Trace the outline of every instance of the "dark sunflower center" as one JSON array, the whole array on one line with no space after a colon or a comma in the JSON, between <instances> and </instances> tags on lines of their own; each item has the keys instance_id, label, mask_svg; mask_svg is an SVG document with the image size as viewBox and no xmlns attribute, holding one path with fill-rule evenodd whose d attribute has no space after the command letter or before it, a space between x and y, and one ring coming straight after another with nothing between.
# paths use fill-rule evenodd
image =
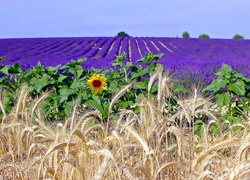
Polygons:
<instances>
[{"instance_id":1,"label":"dark sunflower center","mask_svg":"<svg viewBox=\"0 0 250 180\"><path fill-rule=\"evenodd\" d=\"M101 85L101 81L99 80L94 80L92 83L93 86L96 87L100 87Z\"/></svg>"}]
</instances>

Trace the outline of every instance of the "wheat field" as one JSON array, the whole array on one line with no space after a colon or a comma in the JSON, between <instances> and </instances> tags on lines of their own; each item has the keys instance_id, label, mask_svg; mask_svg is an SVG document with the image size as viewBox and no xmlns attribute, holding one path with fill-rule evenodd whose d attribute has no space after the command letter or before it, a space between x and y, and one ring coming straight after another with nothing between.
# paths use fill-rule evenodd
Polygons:
<instances>
[{"instance_id":1,"label":"wheat field","mask_svg":"<svg viewBox=\"0 0 250 180\"><path fill-rule=\"evenodd\" d=\"M140 112L136 113L127 109L121 109L119 113L113 114L112 107L117 99L122 96L122 90L115 95L112 100L108 119L104 121L99 111L76 104L72 107L71 117L62 122L57 121L49 122L42 117L40 111L40 103L47 97L48 93L36 98L31 107L27 105L29 100L29 95L24 87L16 101L16 106L9 115L4 114L1 122L0 139L0 180L7 180L92 180L98 180L105 179L110 180L123 179L134 180L197 179L223 179L227 180L240 179L247 179L250 175L250 164L249 160L250 136L249 118L247 114L243 123L233 124L226 120L222 121L218 113L214 102L208 97L203 94L198 86L194 88L185 96L176 96L168 86L169 78L158 73L150 79L149 86L158 78L158 94L152 97L147 95L139 101ZM194 119L203 116L207 118L201 127L201 134L193 133ZM166 100L170 97L174 97L178 104L174 114L168 113L168 104ZM215 134L210 128L215 125L220 128ZM0 103L1 112L4 112L3 99ZM82 114L78 113L80 107ZM239 130L234 130L237 125Z\"/></svg>"}]
</instances>

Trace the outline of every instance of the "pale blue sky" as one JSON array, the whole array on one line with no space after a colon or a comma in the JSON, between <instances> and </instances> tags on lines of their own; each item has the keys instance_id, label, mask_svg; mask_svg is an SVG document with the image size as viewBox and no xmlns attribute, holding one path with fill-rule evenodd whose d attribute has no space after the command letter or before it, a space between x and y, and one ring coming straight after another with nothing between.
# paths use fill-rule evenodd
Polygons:
<instances>
[{"instance_id":1,"label":"pale blue sky","mask_svg":"<svg viewBox=\"0 0 250 180\"><path fill-rule=\"evenodd\" d=\"M212 38L232 38L236 33L242 35L247 39L250 39L250 0L0 0L0 38L46 37L82 37L105 36L114 36L120 31L125 31L130 35L136 37L172 37L181 36L184 31L188 31L192 37L198 37L199 34L206 33Z\"/></svg>"}]
</instances>

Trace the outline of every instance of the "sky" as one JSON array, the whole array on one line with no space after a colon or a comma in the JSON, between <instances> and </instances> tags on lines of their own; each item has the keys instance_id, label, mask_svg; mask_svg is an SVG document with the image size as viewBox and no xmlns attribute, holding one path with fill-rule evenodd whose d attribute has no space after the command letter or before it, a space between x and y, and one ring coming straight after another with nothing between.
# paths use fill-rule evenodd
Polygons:
<instances>
[{"instance_id":1,"label":"sky","mask_svg":"<svg viewBox=\"0 0 250 180\"><path fill-rule=\"evenodd\" d=\"M208 34L211 38L230 39L236 34L240 34L246 39L250 39L250 0L0 0L0 38L20 38L43 37L111 37L117 35L118 32L124 31L131 36L136 37L181 37L183 32L187 31L191 37L197 38L202 33Z\"/></svg>"}]
</instances>

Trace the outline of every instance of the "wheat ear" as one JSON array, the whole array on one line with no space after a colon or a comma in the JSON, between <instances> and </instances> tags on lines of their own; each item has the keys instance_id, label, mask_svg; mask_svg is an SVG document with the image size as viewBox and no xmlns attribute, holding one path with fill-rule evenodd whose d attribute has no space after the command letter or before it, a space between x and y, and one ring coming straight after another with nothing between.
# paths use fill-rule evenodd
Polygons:
<instances>
[{"instance_id":1,"label":"wheat ear","mask_svg":"<svg viewBox=\"0 0 250 180\"><path fill-rule=\"evenodd\" d=\"M143 148L146 153L149 153L150 151L148 146L145 140L143 139L141 138L143 137L139 136L139 134L135 132L136 131L131 128L132 127L127 126L126 129L139 141Z\"/></svg>"},{"instance_id":2,"label":"wheat ear","mask_svg":"<svg viewBox=\"0 0 250 180\"><path fill-rule=\"evenodd\" d=\"M203 172L202 172L200 176L199 176L197 180L203 180L207 178L212 179L216 178L215 177L215 174L212 172L207 170Z\"/></svg>"},{"instance_id":3,"label":"wheat ear","mask_svg":"<svg viewBox=\"0 0 250 180\"><path fill-rule=\"evenodd\" d=\"M234 145L232 144L238 141L238 138L232 138L227 140L226 140L217 144L216 144L213 146L207 149L198 156L193 160L192 169L194 169L202 159L212 152L213 151L218 150L216 149L220 149L228 145Z\"/></svg>"}]
</instances>

